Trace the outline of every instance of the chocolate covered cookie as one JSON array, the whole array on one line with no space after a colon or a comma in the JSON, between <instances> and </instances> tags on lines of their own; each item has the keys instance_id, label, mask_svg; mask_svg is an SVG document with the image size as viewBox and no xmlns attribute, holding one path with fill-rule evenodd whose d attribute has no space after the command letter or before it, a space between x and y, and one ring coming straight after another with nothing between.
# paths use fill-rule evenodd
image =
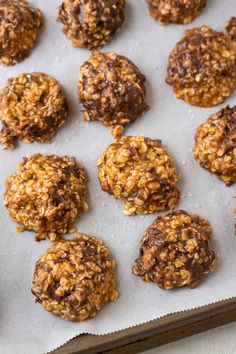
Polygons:
<instances>
[{"instance_id":1,"label":"chocolate covered cookie","mask_svg":"<svg viewBox=\"0 0 236 354\"><path fill-rule=\"evenodd\" d=\"M181 98L191 105L195 105L203 107L210 107L223 102L232 92L236 86L236 41L228 34L216 31L207 26L201 26L186 31L184 37L175 47L172 51L169 58L166 81L168 84L172 85L177 98Z\"/></svg>"},{"instance_id":2,"label":"chocolate covered cookie","mask_svg":"<svg viewBox=\"0 0 236 354\"><path fill-rule=\"evenodd\" d=\"M63 26L63 31L67 37L71 40L74 47L84 47L90 49L97 49L105 45L122 25L124 20L125 0L64 0L59 8L58 21L62 22Z\"/></svg>"},{"instance_id":3,"label":"chocolate covered cookie","mask_svg":"<svg viewBox=\"0 0 236 354\"><path fill-rule=\"evenodd\" d=\"M136 264L132 270L134 275L141 276L144 281L150 282L155 282L160 288L167 289L177 288L185 286L192 288L196 287L206 274L210 273L213 269L216 258L215 254L210 247L211 228L207 219L203 219L196 215L190 215L184 211L177 211L166 215L158 217L150 227L145 232L141 242L139 258L136 260Z\"/></svg>"},{"instance_id":4,"label":"chocolate covered cookie","mask_svg":"<svg viewBox=\"0 0 236 354\"><path fill-rule=\"evenodd\" d=\"M134 121L145 112L148 108L146 101L145 76L139 70L135 64L125 57L114 53L104 53L96 51L92 53L89 59L81 66L78 88L79 98L84 108L84 120L89 121L98 120L109 129L116 139L122 134L124 126Z\"/></svg>"}]
</instances>

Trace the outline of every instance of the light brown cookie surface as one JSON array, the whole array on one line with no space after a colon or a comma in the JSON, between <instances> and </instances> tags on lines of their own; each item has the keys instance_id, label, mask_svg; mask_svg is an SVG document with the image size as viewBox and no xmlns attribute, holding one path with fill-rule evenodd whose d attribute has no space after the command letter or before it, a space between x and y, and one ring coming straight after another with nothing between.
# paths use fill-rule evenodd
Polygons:
<instances>
[{"instance_id":1,"label":"light brown cookie surface","mask_svg":"<svg viewBox=\"0 0 236 354\"><path fill-rule=\"evenodd\" d=\"M162 24L176 23L177 24L187 24L193 21L201 12L206 5L206 0L146 0L149 6L149 10L152 17L157 20Z\"/></svg>"},{"instance_id":2,"label":"light brown cookie surface","mask_svg":"<svg viewBox=\"0 0 236 354\"><path fill-rule=\"evenodd\" d=\"M116 291L115 278L114 274L115 262L109 255L109 251L102 241L94 237L89 237L83 234L77 234L77 238L73 240L62 240L56 243L43 254L39 258L36 264L33 279L32 292L36 297L36 302L39 302L46 310L67 320L79 322L95 316L98 311L103 307L106 302L116 300L118 295Z\"/></svg>"},{"instance_id":3,"label":"light brown cookie surface","mask_svg":"<svg viewBox=\"0 0 236 354\"><path fill-rule=\"evenodd\" d=\"M40 72L23 73L16 77L8 79L7 85L0 92L0 119L2 123L2 129L0 133L0 141L5 148L14 148L18 139L31 143L35 141L46 143L50 142L57 130L63 125L69 114L69 110L67 101L61 90L59 83L52 77Z\"/></svg>"},{"instance_id":4,"label":"light brown cookie surface","mask_svg":"<svg viewBox=\"0 0 236 354\"><path fill-rule=\"evenodd\" d=\"M209 117L207 121L198 127L195 136L194 157L201 166L213 173L227 185L229 185L236 182L236 106L232 107L227 106L218 112Z\"/></svg>"},{"instance_id":5,"label":"light brown cookie surface","mask_svg":"<svg viewBox=\"0 0 236 354\"><path fill-rule=\"evenodd\" d=\"M153 140L140 136L130 137L132 136L126 136L109 146L98 160L98 176L102 189L117 198L121 199L125 202L124 213L128 215L155 213L164 210L172 209L178 204L180 195L176 186L180 176L175 169L173 160L159 140Z\"/></svg>"},{"instance_id":6,"label":"light brown cookie surface","mask_svg":"<svg viewBox=\"0 0 236 354\"><path fill-rule=\"evenodd\" d=\"M5 205L13 221L21 225L19 231L27 230L36 232L36 240L39 241L46 238L54 241L63 234L75 231L75 227L74 223L77 217L83 212L87 211L88 207L84 199L86 188L86 177L84 168L76 162L75 158L68 156L61 156L36 154L25 158L19 165L16 172L7 178L4 199Z\"/></svg>"},{"instance_id":7,"label":"light brown cookie surface","mask_svg":"<svg viewBox=\"0 0 236 354\"><path fill-rule=\"evenodd\" d=\"M0 5L0 63L4 65L13 65L22 60L30 51L33 48L38 37L43 23L43 17L41 11L33 7L24 0L1 0Z\"/></svg>"},{"instance_id":8,"label":"light brown cookie surface","mask_svg":"<svg viewBox=\"0 0 236 354\"><path fill-rule=\"evenodd\" d=\"M172 51L169 58L166 81L168 84L172 85L177 98L181 98L191 105L195 105L203 107L210 107L223 102L232 92L236 86L236 42L229 35L222 32L217 32L206 26L201 26L186 31L184 37L175 47Z\"/></svg>"}]
</instances>

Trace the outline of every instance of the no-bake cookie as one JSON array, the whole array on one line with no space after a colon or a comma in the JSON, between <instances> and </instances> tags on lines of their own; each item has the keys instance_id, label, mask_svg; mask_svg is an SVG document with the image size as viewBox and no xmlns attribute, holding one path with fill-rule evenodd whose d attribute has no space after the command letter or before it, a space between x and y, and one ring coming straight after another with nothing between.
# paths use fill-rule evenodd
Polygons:
<instances>
[{"instance_id":1,"label":"no-bake cookie","mask_svg":"<svg viewBox=\"0 0 236 354\"><path fill-rule=\"evenodd\" d=\"M179 203L179 192L176 186L180 176L176 171L174 165L173 160L159 140L153 140L140 136L132 137L127 135L109 146L98 160L98 176L102 189L117 198L121 199L125 202L124 211L125 215L144 214L153 213L174 208Z\"/></svg>"},{"instance_id":2,"label":"no-bake cookie","mask_svg":"<svg viewBox=\"0 0 236 354\"><path fill-rule=\"evenodd\" d=\"M124 20L125 0L64 0L59 8L58 21L62 22L63 26L63 31L67 37L71 40L74 47L84 47L90 49L97 49L105 45L122 25Z\"/></svg>"},{"instance_id":3,"label":"no-bake cookie","mask_svg":"<svg viewBox=\"0 0 236 354\"><path fill-rule=\"evenodd\" d=\"M184 211L177 211L166 215L158 217L150 227L146 231L141 241L140 254L132 270L135 275L141 276L144 281L151 281L156 283L160 288L169 289L187 286L191 288L195 288L205 275L212 271L216 258L215 254L210 248L211 227L208 221L196 215L190 215Z\"/></svg>"},{"instance_id":4,"label":"no-bake cookie","mask_svg":"<svg viewBox=\"0 0 236 354\"><path fill-rule=\"evenodd\" d=\"M172 85L177 98L181 98L190 104L205 107L210 107L223 102L232 92L236 86L236 42L226 33L215 31L207 26L201 26L186 31L183 39L178 43L170 54L167 72L167 76L166 80L168 84Z\"/></svg>"},{"instance_id":5,"label":"no-bake cookie","mask_svg":"<svg viewBox=\"0 0 236 354\"><path fill-rule=\"evenodd\" d=\"M21 0L0 0L0 64L7 65L13 65L22 60L31 50L34 46L43 24L43 17L41 11L31 6L27 1Z\"/></svg>"},{"instance_id":6,"label":"no-bake cookie","mask_svg":"<svg viewBox=\"0 0 236 354\"><path fill-rule=\"evenodd\" d=\"M200 14L202 10L206 5L206 0L147 0L149 7L149 11L152 17L157 20L162 24L176 23L177 24L187 24L191 22Z\"/></svg>"},{"instance_id":7,"label":"no-bake cookie","mask_svg":"<svg viewBox=\"0 0 236 354\"><path fill-rule=\"evenodd\" d=\"M49 239L54 242L60 235L75 231L75 227L74 223L76 219L80 214L88 209L84 196L86 189L86 177L84 168L76 162L75 158L68 156L62 156L37 154L23 158L23 162L19 163L17 171L6 179L6 188L4 196L4 203L13 221L21 225L17 231L32 230L36 233L36 240Z\"/></svg>"},{"instance_id":8,"label":"no-bake cookie","mask_svg":"<svg viewBox=\"0 0 236 354\"><path fill-rule=\"evenodd\" d=\"M36 297L36 302L39 302L43 308L64 319L72 321L82 321L95 316L98 311L103 307L106 302L116 300L118 295L116 291L115 279L114 275L115 261L110 257L108 249L102 241L94 237L89 237L82 234L77 234L77 238L73 240L62 240L57 242L40 257L36 264L33 279L32 292Z\"/></svg>"},{"instance_id":9,"label":"no-bake cookie","mask_svg":"<svg viewBox=\"0 0 236 354\"><path fill-rule=\"evenodd\" d=\"M84 105L84 119L87 121L98 120L107 127L111 131L115 138L119 137L122 133L125 125L134 121L148 109L145 98L146 94L145 85L145 76L139 70L135 64L125 57L114 53L104 53L96 51L92 53L89 59L81 66L78 88L80 102Z\"/></svg>"},{"instance_id":10,"label":"no-bake cookie","mask_svg":"<svg viewBox=\"0 0 236 354\"><path fill-rule=\"evenodd\" d=\"M69 110L67 101L61 90L61 87L55 79L43 73L37 72L32 73L23 73L16 77L8 79L7 85L0 92L0 119L2 123L2 128L0 134L0 143L6 148L14 148L18 138L19 139L29 143L36 141L46 143L50 142L57 130L63 125L69 114Z\"/></svg>"},{"instance_id":11,"label":"no-bake cookie","mask_svg":"<svg viewBox=\"0 0 236 354\"><path fill-rule=\"evenodd\" d=\"M210 116L208 120L199 126L195 135L194 157L201 166L216 174L218 178L225 182L226 186L236 182L236 106L232 107L227 106L211 116Z\"/></svg>"}]
</instances>

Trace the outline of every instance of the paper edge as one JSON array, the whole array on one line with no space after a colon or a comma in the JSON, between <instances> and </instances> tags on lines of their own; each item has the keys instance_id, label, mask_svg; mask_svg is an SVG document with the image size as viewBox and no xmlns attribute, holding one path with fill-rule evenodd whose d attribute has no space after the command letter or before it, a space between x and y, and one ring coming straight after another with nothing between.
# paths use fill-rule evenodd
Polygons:
<instances>
[{"instance_id":1,"label":"paper edge","mask_svg":"<svg viewBox=\"0 0 236 354\"><path fill-rule=\"evenodd\" d=\"M116 333L132 328L155 321L155 320L163 318L172 314L176 314L188 312L196 309L200 309L214 304L219 304L225 301L235 299L236 301L236 296L231 296L233 297L227 297L222 299L218 301L212 302L201 306L197 306L190 308L186 310L179 311L173 312L169 312L162 316L153 318L147 321L143 321L137 324L129 326L130 327L125 327L119 330L109 332L102 334L96 334L89 332L83 332L72 337L65 342L62 343L62 344L55 348L49 350L49 351L43 353L46 354L52 354L53 352L54 351L59 349L73 339L81 335L86 335L101 336L105 336L107 335Z\"/></svg>"}]
</instances>

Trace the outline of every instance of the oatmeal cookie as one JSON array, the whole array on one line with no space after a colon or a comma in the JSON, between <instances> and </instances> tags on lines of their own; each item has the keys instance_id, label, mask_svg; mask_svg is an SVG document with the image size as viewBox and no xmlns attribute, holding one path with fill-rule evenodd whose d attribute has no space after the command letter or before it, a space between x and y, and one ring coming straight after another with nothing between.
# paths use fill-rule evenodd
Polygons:
<instances>
[{"instance_id":1,"label":"oatmeal cookie","mask_svg":"<svg viewBox=\"0 0 236 354\"><path fill-rule=\"evenodd\" d=\"M84 199L84 195L86 191L86 177L84 168L76 162L75 157L50 155L35 154L24 158L22 162L19 164L16 172L7 178L4 200L5 205L13 221L23 225L17 231L32 230L36 233L36 240L49 239L54 242L60 235L75 231L74 223L76 219L82 212L87 211L88 207Z\"/></svg>"},{"instance_id":2,"label":"oatmeal cookie","mask_svg":"<svg viewBox=\"0 0 236 354\"><path fill-rule=\"evenodd\" d=\"M62 22L63 26L63 31L67 37L71 40L74 47L84 47L91 50L93 49L97 49L103 46L110 40L117 30L119 30L124 20L125 0L64 0L59 8L58 21Z\"/></svg>"},{"instance_id":3,"label":"oatmeal cookie","mask_svg":"<svg viewBox=\"0 0 236 354\"><path fill-rule=\"evenodd\" d=\"M110 257L108 249L102 241L94 237L89 237L83 234L77 234L77 238L73 240L62 240L57 242L42 255L39 258L36 264L33 279L32 292L36 297L36 302L39 302L46 310L67 320L79 322L95 316L98 311L103 307L106 302L116 300L118 295L116 291L115 279L114 275L115 261Z\"/></svg>"},{"instance_id":4,"label":"oatmeal cookie","mask_svg":"<svg viewBox=\"0 0 236 354\"><path fill-rule=\"evenodd\" d=\"M92 53L89 59L81 66L78 88L80 102L83 104L85 121L98 120L109 129L115 138L120 137L123 131L125 125L134 121L148 109L145 99L146 95L145 84L145 77L133 63L125 57L114 53L102 53L97 51Z\"/></svg>"},{"instance_id":5,"label":"oatmeal cookie","mask_svg":"<svg viewBox=\"0 0 236 354\"><path fill-rule=\"evenodd\" d=\"M0 133L0 142L6 148L14 148L17 140L19 139L30 143L36 141L46 143L50 142L57 130L63 125L69 114L69 110L67 101L61 90L61 87L55 79L43 73L37 72L32 73L23 73L16 77L8 79L7 85L0 92L0 119L2 123L2 129Z\"/></svg>"},{"instance_id":6,"label":"oatmeal cookie","mask_svg":"<svg viewBox=\"0 0 236 354\"><path fill-rule=\"evenodd\" d=\"M199 126L195 135L194 157L200 165L216 175L227 185L229 185L236 182L236 106L232 107L227 106L218 112L209 117L206 122Z\"/></svg>"},{"instance_id":7,"label":"oatmeal cookie","mask_svg":"<svg viewBox=\"0 0 236 354\"><path fill-rule=\"evenodd\" d=\"M232 92L236 86L236 42L229 35L222 32L217 32L206 26L201 26L186 31L184 37L175 47L171 53L169 59L166 82L172 86L177 98L181 98L191 105L195 105L203 107L210 107L223 102Z\"/></svg>"},{"instance_id":8,"label":"oatmeal cookie","mask_svg":"<svg viewBox=\"0 0 236 354\"><path fill-rule=\"evenodd\" d=\"M194 20L201 12L206 5L206 0L147 0L149 7L149 11L152 17L157 20L162 24L176 23L177 24L188 24Z\"/></svg>"},{"instance_id":9,"label":"oatmeal cookie","mask_svg":"<svg viewBox=\"0 0 236 354\"><path fill-rule=\"evenodd\" d=\"M140 256L136 261L136 265L132 269L134 275L141 276L144 281L151 281L156 283L160 288L169 289L187 286L191 288L195 288L205 275L213 271L216 258L215 254L210 248L211 227L207 219L203 219L196 215L190 215L184 211L177 211L166 215L158 217L150 227L146 231L141 241Z\"/></svg>"},{"instance_id":10,"label":"oatmeal cookie","mask_svg":"<svg viewBox=\"0 0 236 354\"><path fill-rule=\"evenodd\" d=\"M176 186L180 176L176 171L172 159L159 140L153 140L140 136L132 137L127 135L109 146L98 160L98 176L102 189L125 202L124 211L125 215L144 214L153 213L174 208L179 203L179 192Z\"/></svg>"},{"instance_id":11,"label":"oatmeal cookie","mask_svg":"<svg viewBox=\"0 0 236 354\"><path fill-rule=\"evenodd\" d=\"M24 0L1 0L0 5L0 64L5 65L13 65L22 60L31 50L33 48L38 37L43 23L43 16L40 10L34 8Z\"/></svg>"}]
</instances>

